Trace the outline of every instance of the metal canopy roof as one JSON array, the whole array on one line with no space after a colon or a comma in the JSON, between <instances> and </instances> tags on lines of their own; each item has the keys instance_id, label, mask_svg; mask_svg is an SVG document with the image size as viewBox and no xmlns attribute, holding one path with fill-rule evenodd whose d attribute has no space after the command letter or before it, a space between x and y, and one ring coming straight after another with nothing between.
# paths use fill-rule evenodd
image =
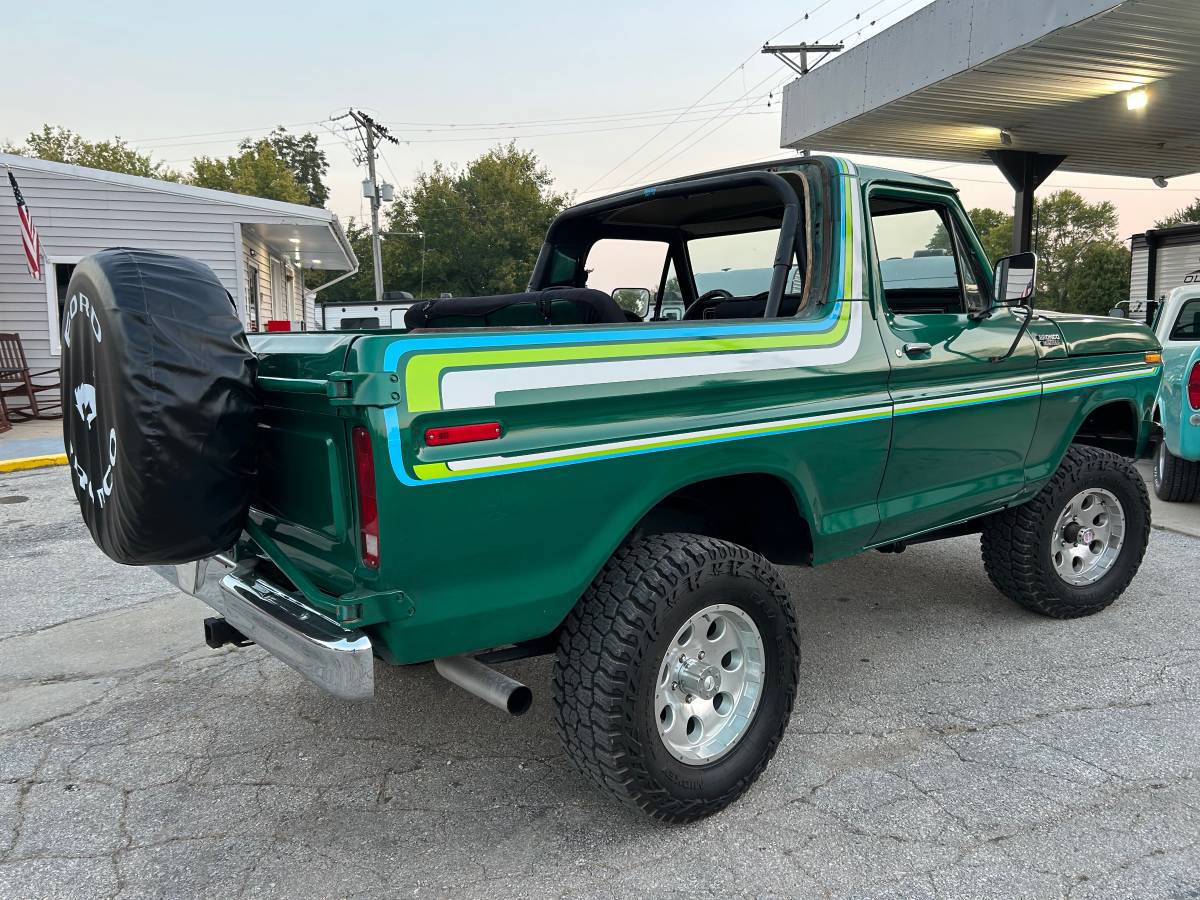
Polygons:
<instances>
[{"instance_id":1,"label":"metal canopy roof","mask_svg":"<svg viewBox=\"0 0 1200 900\"><path fill-rule=\"evenodd\" d=\"M1200 171L1200 0L937 0L906 19L790 83L784 93L781 145L975 163L985 162L985 150L1006 149L1065 155L1064 169L1102 174L1151 177L1180 175ZM1141 110L1128 109L1127 91L1145 87L1149 103Z\"/></svg>"}]
</instances>

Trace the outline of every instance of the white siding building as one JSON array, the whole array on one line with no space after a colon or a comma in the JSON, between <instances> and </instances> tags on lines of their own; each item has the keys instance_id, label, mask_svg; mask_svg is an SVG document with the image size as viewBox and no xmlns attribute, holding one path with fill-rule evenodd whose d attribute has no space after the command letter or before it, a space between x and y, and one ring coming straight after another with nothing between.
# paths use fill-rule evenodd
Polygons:
<instances>
[{"instance_id":1,"label":"white siding building","mask_svg":"<svg viewBox=\"0 0 1200 900\"><path fill-rule=\"evenodd\" d=\"M268 322L288 322L293 330L320 328L311 293L303 290L302 269L356 272L358 262L335 216L326 210L0 153L0 169L12 169L42 240L45 255L43 282L35 282L29 276L23 252L16 207L7 178L0 175L0 332L19 332L32 369L52 367L60 363L59 312L74 264L89 254L106 248L123 247L158 250L190 257L209 265L233 296L248 330L265 330Z\"/></svg>"}]
</instances>

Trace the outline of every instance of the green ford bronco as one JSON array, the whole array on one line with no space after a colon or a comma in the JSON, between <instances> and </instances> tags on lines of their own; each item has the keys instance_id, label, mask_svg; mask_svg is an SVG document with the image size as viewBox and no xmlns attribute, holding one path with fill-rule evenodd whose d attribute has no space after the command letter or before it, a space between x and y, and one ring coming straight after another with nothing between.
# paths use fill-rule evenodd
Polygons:
<instances>
[{"instance_id":1,"label":"green ford bronco","mask_svg":"<svg viewBox=\"0 0 1200 900\"><path fill-rule=\"evenodd\" d=\"M715 812L739 797L766 767L792 714L800 662L800 624L776 565L816 565L872 549L893 553L912 543L980 533L984 568L996 589L1027 609L1064 620L1108 607L1135 577L1150 533L1148 494L1131 461L1154 449L1150 414L1160 379L1159 345L1149 330L1126 320L1032 311L1036 258L1022 253L990 267L953 188L945 182L814 156L694 176L578 204L553 222L524 294L420 301L407 311L405 330L244 335L223 286L200 263L146 251L106 250L76 268L64 338L65 429L76 495L96 543L118 561L151 565L217 611L204 625L210 645L257 643L325 690L349 701L372 697L374 665L432 663L447 679L514 715L530 706L532 691L493 668L510 659L554 653L554 719L568 755L600 786L658 819L680 822Z\"/></svg>"}]
</instances>

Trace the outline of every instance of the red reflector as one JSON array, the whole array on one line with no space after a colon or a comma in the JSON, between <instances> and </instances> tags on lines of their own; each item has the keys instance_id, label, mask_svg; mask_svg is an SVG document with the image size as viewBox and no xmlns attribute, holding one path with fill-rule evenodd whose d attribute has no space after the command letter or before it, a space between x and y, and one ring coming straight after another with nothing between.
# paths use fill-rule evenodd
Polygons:
<instances>
[{"instance_id":1,"label":"red reflector","mask_svg":"<svg viewBox=\"0 0 1200 900\"><path fill-rule=\"evenodd\" d=\"M1200 360L1193 365L1189 375L1187 387L1188 400L1190 405L1193 409L1200 410Z\"/></svg>"},{"instance_id":2,"label":"red reflector","mask_svg":"<svg viewBox=\"0 0 1200 900\"><path fill-rule=\"evenodd\" d=\"M373 569L378 569L380 562L379 549L379 526L372 442L368 430L360 425L352 429L352 438L358 505L362 563Z\"/></svg>"},{"instance_id":3,"label":"red reflector","mask_svg":"<svg viewBox=\"0 0 1200 900\"><path fill-rule=\"evenodd\" d=\"M438 446L492 440L499 439L501 432L501 428L498 422L452 426L426 429L424 442L429 446Z\"/></svg>"}]
</instances>

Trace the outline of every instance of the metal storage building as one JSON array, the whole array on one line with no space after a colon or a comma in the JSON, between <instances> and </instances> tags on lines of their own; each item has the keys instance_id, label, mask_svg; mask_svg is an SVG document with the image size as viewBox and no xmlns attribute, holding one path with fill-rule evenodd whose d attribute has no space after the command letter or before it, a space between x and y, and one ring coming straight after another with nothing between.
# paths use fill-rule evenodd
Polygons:
<instances>
[{"instance_id":1,"label":"metal storage building","mask_svg":"<svg viewBox=\"0 0 1200 900\"><path fill-rule=\"evenodd\" d=\"M0 169L12 169L42 240L45 255L43 282L34 281L27 271L15 203L6 177L0 183L0 332L19 332L32 369L53 367L60 363L59 312L74 265L85 256L104 248L121 247L161 250L194 258L210 266L233 296L248 330L264 330L268 321L287 321L292 329L319 328L312 292L303 290L302 269L356 272L358 262L336 217L328 210L0 153Z\"/></svg>"}]
</instances>

